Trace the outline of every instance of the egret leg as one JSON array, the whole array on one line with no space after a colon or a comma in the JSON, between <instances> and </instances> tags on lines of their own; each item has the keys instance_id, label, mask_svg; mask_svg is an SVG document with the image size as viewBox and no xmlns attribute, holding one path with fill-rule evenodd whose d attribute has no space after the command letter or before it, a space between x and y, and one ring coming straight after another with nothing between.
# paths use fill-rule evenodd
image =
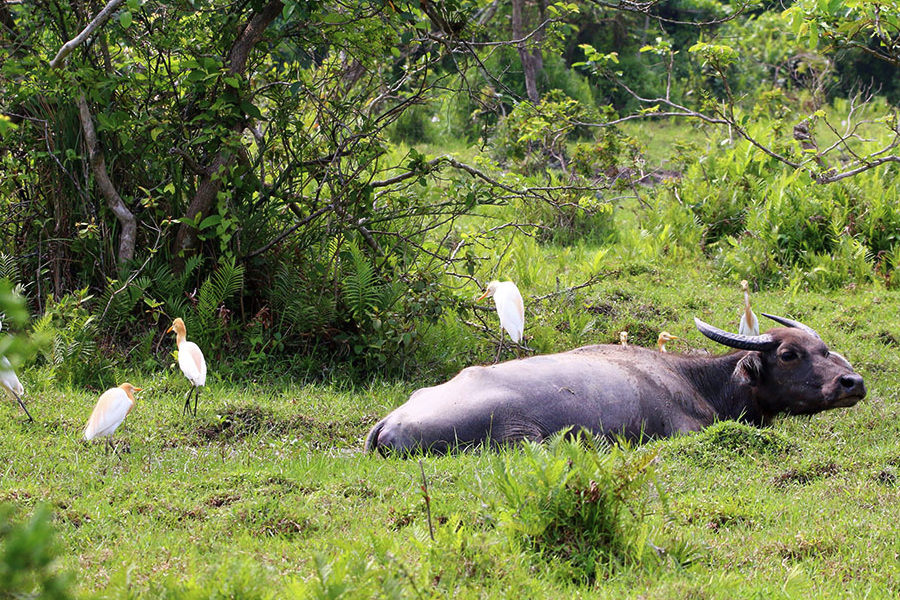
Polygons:
<instances>
[{"instance_id":1,"label":"egret leg","mask_svg":"<svg viewBox=\"0 0 900 600\"><path fill-rule=\"evenodd\" d=\"M34 420L27 409L23 401L18 395L13 392L12 393L13 395L19 404L26 414L30 422L34 423Z\"/></svg>"},{"instance_id":2,"label":"egret leg","mask_svg":"<svg viewBox=\"0 0 900 600\"><path fill-rule=\"evenodd\" d=\"M200 386L196 387L195 386L194 405L193 415L196 416L197 412L197 406L200 393Z\"/></svg>"},{"instance_id":3,"label":"egret leg","mask_svg":"<svg viewBox=\"0 0 900 600\"><path fill-rule=\"evenodd\" d=\"M185 404L183 410L183 416L186 416L190 408L190 397L194 390L193 385L189 390L185 398Z\"/></svg>"}]
</instances>

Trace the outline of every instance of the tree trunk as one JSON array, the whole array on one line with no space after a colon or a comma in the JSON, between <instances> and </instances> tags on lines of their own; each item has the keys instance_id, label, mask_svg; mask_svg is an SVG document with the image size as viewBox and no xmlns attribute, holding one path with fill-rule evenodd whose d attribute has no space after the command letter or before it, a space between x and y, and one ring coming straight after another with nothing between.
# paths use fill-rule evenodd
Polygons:
<instances>
[{"instance_id":1,"label":"tree trunk","mask_svg":"<svg viewBox=\"0 0 900 600\"><path fill-rule=\"evenodd\" d=\"M533 104L539 104L540 98L536 83L536 76L542 61L542 57L538 48L533 55L527 48L527 42L522 38L526 36L523 25L523 11L525 0L512 0L512 31L514 39L517 40L517 48L522 66L528 97Z\"/></svg>"},{"instance_id":2,"label":"tree trunk","mask_svg":"<svg viewBox=\"0 0 900 600\"><path fill-rule=\"evenodd\" d=\"M230 75L243 75L249 54L256 43L260 41L265 31L275 18L281 14L283 6L281 0L271 0L260 12L256 13L245 28L240 32L229 53L227 64ZM223 173L232 163L236 155L224 148L218 152L209 166L204 169L197 191L186 212L186 217L193 220L200 214L208 216L220 191ZM184 265L185 258L197 248L197 229L182 222L177 232L175 241L173 263L174 270L179 273ZM242 120L231 129L238 136L244 128L245 124Z\"/></svg>"},{"instance_id":3,"label":"tree trunk","mask_svg":"<svg viewBox=\"0 0 900 600\"><path fill-rule=\"evenodd\" d=\"M128 262L133 259L137 228L135 217L122 200L108 174L103 153L100 149L86 97L82 93L77 100L79 115L89 155L89 162L96 181L100 190L119 222L121 230L117 260L120 265Z\"/></svg>"}]
</instances>

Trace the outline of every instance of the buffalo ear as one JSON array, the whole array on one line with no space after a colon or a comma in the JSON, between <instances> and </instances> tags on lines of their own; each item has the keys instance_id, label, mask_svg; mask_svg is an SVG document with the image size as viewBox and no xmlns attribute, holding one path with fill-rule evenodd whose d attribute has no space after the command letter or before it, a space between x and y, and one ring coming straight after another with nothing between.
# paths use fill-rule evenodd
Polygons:
<instances>
[{"instance_id":1,"label":"buffalo ear","mask_svg":"<svg viewBox=\"0 0 900 600\"><path fill-rule=\"evenodd\" d=\"M761 376L762 370L762 362L758 352L749 352L747 355L740 359L735 368L734 373L734 377L740 382L755 386L758 382Z\"/></svg>"}]
</instances>

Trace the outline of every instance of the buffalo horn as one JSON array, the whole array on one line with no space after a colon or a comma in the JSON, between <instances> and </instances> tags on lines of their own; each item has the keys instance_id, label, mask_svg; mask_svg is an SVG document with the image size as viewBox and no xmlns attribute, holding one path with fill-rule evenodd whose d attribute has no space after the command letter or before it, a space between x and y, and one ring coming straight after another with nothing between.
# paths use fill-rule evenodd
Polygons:
<instances>
[{"instance_id":1,"label":"buffalo horn","mask_svg":"<svg viewBox=\"0 0 900 600\"><path fill-rule=\"evenodd\" d=\"M796 328L800 329L818 339L821 339L819 335L816 331L802 323L787 318L769 314L761 313L764 316L787 327Z\"/></svg>"},{"instance_id":2,"label":"buffalo horn","mask_svg":"<svg viewBox=\"0 0 900 600\"><path fill-rule=\"evenodd\" d=\"M776 340L768 334L752 336L737 334L722 330L710 325L695 317L694 322L699 331L709 338L716 342L732 348L747 350L764 351L772 348L778 344Z\"/></svg>"}]
</instances>

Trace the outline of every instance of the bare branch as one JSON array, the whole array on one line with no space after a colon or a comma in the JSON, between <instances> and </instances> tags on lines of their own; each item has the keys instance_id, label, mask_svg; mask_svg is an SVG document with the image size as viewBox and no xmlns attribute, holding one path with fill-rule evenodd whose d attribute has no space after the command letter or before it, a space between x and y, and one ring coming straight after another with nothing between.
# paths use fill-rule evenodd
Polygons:
<instances>
[{"instance_id":1,"label":"bare branch","mask_svg":"<svg viewBox=\"0 0 900 600\"><path fill-rule=\"evenodd\" d=\"M108 20L113 13L125 0L111 0L97 15L78 35L64 44L50 63L50 67L54 69L59 68L66 57L80 45Z\"/></svg>"}]
</instances>

